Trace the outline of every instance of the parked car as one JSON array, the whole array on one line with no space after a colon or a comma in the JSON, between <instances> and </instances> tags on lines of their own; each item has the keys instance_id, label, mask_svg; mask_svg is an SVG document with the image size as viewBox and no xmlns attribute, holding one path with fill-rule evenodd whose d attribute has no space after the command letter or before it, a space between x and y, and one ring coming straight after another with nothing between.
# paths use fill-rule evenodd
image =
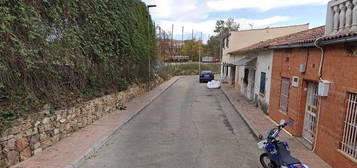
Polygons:
<instances>
[{"instance_id":1,"label":"parked car","mask_svg":"<svg viewBox=\"0 0 357 168\"><path fill-rule=\"evenodd\" d=\"M211 71L202 71L200 74L199 79L200 83L205 82L209 82L213 80L214 80L214 73Z\"/></svg>"}]
</instances>

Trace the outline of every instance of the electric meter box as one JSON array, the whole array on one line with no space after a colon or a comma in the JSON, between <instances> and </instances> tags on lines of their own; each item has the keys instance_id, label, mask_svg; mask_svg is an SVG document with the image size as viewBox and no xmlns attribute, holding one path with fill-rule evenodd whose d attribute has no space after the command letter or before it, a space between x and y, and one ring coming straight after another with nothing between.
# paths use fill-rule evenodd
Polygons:
<instances>
[{"instance_id":1,"label":"electric meter box","mask_svg":"<svg viewBox=\"0 0 357 168\"><path fill-rule=\"evenodd\" d=\"M292 78L292 82L291 82L293 87L299 87L299 83L300 79L298 76L293 76Z\"/></svg>"},{"instance_id":2,"label":"electric meter box","mask_svg":"<svg viewBox=\"0 0 357 168\"><path fill-rule=\"evenodd\" d=\"M331 82L325 80L321 80L319 83L318 91L318 95L324 97L328 96L330 86Z\"/></svg>"}]
</instances>

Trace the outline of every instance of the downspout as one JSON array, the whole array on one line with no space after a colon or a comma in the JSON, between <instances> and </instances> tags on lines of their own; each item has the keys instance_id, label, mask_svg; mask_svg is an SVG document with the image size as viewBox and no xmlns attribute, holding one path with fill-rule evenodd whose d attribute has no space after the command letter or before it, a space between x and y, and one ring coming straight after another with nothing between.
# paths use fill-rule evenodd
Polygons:
<instances>
[{"instance_id":1,"label":"downspout","mask_svg":"<svg viewBox=\"0 0 357 168\"><path fill-rule=\"evenodd\" d=\"M320 80L322 80L322 70L324 61L325 53L324 49L319 45L319 41L324 37L320 37L316 39L314 43L315 47L319 48L321 51L321 57L319 70L318 75ZM321 97L319 97L319 104L317 117L316 130L316 135L314 139L314 144L313 144L314 146L312 151L315 152L317 144L318 132L319 128L320 118L321 109L322 101Z\"/></svg>"},{"instance_id":2,"label":"downspout","mask_svg":"<svg viewBox=\"0 0 357 168\"><path fill-rule=\"evenodd\" d=\"M319 38L315 40L314 45L321 50L321 57L319 71L318 75L320 79L321 81L322 79L322 71L324 59L325 56L324 49L318 44L319 42L323 37L319 37Z\"/></svg>"}]
</instances>

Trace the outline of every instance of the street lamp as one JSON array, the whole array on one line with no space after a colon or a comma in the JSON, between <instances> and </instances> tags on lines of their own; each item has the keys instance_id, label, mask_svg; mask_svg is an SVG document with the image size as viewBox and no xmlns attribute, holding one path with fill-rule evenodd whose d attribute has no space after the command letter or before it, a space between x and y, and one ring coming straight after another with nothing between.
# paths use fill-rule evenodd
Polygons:
<instances>
[{"instance_id":1,"label":"street lamp","mask_svg":"<svg viewBox=\"0 0 357 168\"><path fill-rule=\"evenodd\" d=\"M153 7L157 7L157 5L147 5L147 7L148 9Z\"/></svg>"},{"instance_id":2,"label":"street lamp","mask_svg":"<svg viewBox=\"0 0 357 168\"><path fill-rule=\"evenodd\" d=\"M150 88L151 74L151 59L149 53L148 56L148 73L149 71L148 78L148 90L150 90L151 86ZM153 8L158 6L156 5L147 5L148 15L148 32L147 37L148 35L148 41L150 37L150 31L149 33L150 29L150 16L149 18L150 12L150 8ZM149 41L148 42L149 44Z\"/></svg>"}]
</instances>

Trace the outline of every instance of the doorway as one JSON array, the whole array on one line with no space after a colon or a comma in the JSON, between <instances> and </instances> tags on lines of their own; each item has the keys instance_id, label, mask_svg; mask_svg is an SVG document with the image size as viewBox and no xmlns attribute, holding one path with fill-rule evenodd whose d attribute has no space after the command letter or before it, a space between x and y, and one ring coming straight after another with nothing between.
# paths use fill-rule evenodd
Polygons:
<instances>
[{"instance_id":1,"label":"doorway","mask_svg":"<svg viewBox=\"0 0 357 168\"><path fill-rule=\"evenodd\" d=\"M236 69L236 66L232 66L231 69L231 84L234 85L235 85Z\"/></svg>"},{"instance_id":2,"label":"doorway","mask_svg":"<svg viewBox=\"0 0 357 168\"><path fill-rule=\"evenodd\" d=\"M304 119L303 134L302 134L304 139L307 141L312 145L314 145L314 142L316 131L317 114L318 110L318 83L314 82L308 82L307 99Z\"/></svg>"}]
</instances>

